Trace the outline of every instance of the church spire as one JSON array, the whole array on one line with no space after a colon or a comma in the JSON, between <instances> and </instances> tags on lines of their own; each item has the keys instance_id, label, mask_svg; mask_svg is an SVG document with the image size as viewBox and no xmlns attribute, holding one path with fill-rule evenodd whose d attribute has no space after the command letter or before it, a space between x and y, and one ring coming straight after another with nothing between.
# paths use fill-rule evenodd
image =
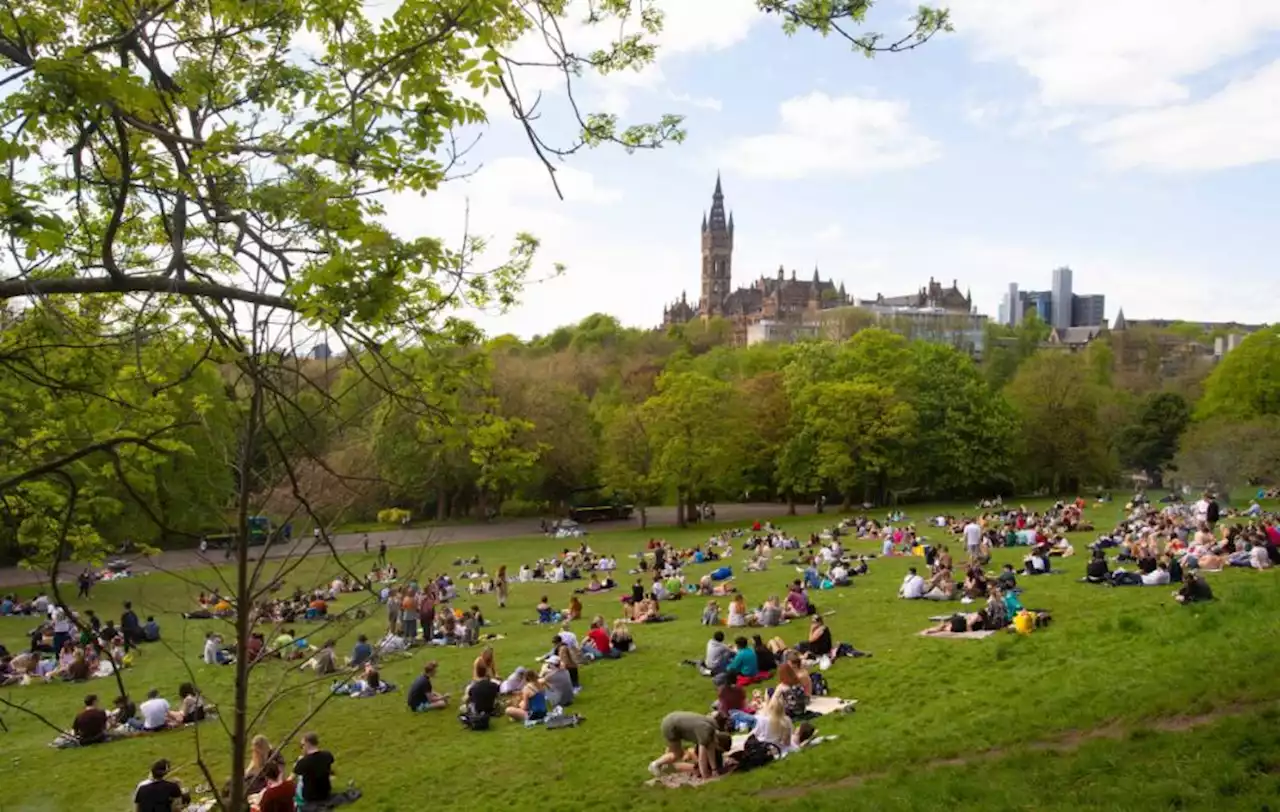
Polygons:
<instances>
[{"instance_id":1,"label":"church spire","mask_svg":"<svg viewBox=\"0 0 1280 812\"><path fill-rule=\"evenodd\" d=\"M717 178L707 225L708 230L712 232L724 232L728 229L724 204L724 197L719 172Z\"/></svg>"},{"instance_id":2,"label":"church spire","mask_svg":"<svg viewBox=\"0 0 1280 812\"><path fill-rule=\"evenodd\" d=\"M707 232L707 215L705 209L702 216L701 231L703 232Z\"/></svg>"}]
</instances>

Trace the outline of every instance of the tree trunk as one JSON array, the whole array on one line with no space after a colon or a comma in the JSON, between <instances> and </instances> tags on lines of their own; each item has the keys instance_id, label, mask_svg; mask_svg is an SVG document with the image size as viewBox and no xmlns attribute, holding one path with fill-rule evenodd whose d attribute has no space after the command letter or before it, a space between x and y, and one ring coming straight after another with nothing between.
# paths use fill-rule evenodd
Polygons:
<instances>
[{"instance_id":1,"label":"tree trunk","mask_svg":"<svg viewBox=\"0 0 1280 812\"><path fill-rule=\"evenodd\" d=\"M701 523L702 517L698 509L695 498L693 494L688 494L687 501L686 513L695 524Z\"/></svg>"},{"instance_id":2,"label":"tree trunk","mask_svg":"<svg viewBox=\"0 0 1280 812\"><path fill-rule=\"evenodd\" d=\"M796 503L794 491L793 489L788 489L786 494L787 510L787 516L796 516Z\"/></svg>"},{"instance_id":3,"label":"tree trunk","mask_svg":"<svg viewBox=\"0 0 1280 812\"><path fill-rule=\"evenodd\" d=\"M442 521L448 519L448 497L445 488L437 488L436 511L436 521Z\"/></svg>"},{"instance_id":4,"label":"tree trunk","mask_svg":"<svg viewBox=\"0 0 1280 812\"><path fill-rule=\"evenodd\" d=\"M684 493L682 489L677 489L676 494L676 518L677 526L681 528L687 527L687 523L685 513L685 506Z\"/></svg>"},{"instance_id":5,"label":"tree trunk","mask_svg":"<svg viewBox=\"0 0 1280 812\"><path fill-rule=\"evenodd\" d=\"M253 626L252 617L254 609L249 576L249 504L252 491L252 482L248 472L253 460L262 404L262 383L254 376L250 406L246 418L245 435L240 458L240 470L237 512L236 612L235 625L237 637L236 648L234 705L233 709L230 795L226 809L239 811L246 807L246 787L243 772L248 750L247 710L250 670L248 643Z\"/></svg>"},{"instance_id":6,"label":"tree trunk","mask_svg":"<svg viewBox=\"0 0 1280 812\"><path fill-rule=\"evenodd\" d=\"M645 530L647 527L647 509L643 504L638 507L640 523L640 529Z\"/></svg>"}]
</instances>

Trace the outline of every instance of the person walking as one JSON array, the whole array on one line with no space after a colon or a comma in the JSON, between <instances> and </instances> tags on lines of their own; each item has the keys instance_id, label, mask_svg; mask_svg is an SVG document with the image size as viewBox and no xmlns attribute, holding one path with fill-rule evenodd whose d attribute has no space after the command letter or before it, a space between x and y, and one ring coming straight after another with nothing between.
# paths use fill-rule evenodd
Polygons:
<instances>
[{"instance_id":1,"label":"person walking","mask_svg":"<svg viewBox=\"0 0 1280 812\"><path fill-rule=\"evenodd\" d=\"M379 545L378 558L378 562L381 566L385 566L387 563L386 551L387 549L385 540L380 540Z\"/></svg>"}]
</instances>

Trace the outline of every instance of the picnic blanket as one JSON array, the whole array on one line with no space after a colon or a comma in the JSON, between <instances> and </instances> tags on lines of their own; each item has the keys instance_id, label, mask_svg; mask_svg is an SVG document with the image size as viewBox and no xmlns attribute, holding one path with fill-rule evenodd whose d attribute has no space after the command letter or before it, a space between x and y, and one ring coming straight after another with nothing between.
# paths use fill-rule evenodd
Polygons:
<instances>
[{"instance_id":1,"label":"picnic blanket","mask_svg":"<svg viewBox=\"0 0 1280 812\"><path fill-rule=\"evenodd\" d=\"M930 637L948 639L982 639L997 634L997 630L986 630L959 632L944 631L942 632L927 630L923 630L917 634L922 637Z\"/></svg>"},{"instance_id":2,"label":"picnic blanket","mask_svg":"<svg viewBox=\"0 0 1280 812\"><path fill-rule=\"evenodd\" d=\"M83 744L69 731L58 735L49 746L55 749L64 749L94 746L140 736L152 736L172 730L189 727L207 720L217 718L216 708L212 706L206 706L204 718L197 722L192 722L176 727L168 727L161 730L149 731L132 728L127 725L118 725L108 730L103 740L89 745Z\"/></svg>"},{"instance_id":3,"label":"picnic blanket","mask_svg":"<svg viewBox=\"0 0 1280 812\"><path fill-rule=\"evenodd\" d=\"M668 788L673 788L685 786L697 786L719 780L732 773L714 776L709 779L704 780L698 777L694 773L680 772L672 772L658 777L652 778L644 783L648 786L660 786ZM790 756L829 741L837 739L838 735L828 735L813 738L800 747L788 750L782 752L778 760L784 759ZM734 744L729 753L740 751L749 735L734 736Z\"/></svg>"}]
</instances>

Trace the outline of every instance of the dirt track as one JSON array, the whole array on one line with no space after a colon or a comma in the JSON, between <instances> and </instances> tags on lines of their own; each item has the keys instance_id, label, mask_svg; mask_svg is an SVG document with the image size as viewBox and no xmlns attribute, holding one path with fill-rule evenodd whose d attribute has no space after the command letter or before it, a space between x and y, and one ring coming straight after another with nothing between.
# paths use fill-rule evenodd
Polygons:
<instances>
[{"instance_id":1,"label":"dirt track","mask_svg":"<svg viewBox=\"0 0 1280 812\"><path fill-rule=\"evenodd\" d=\"M384 539L389 548L419 545L429 540L436 544L452 544L495 540L524 536L535 536L541 532L538 519L501 519L490 523L419 527L403 530L368 533L372 550ZM207 559L194 549L164 552L155 559L154 566L149 559L136 558L133 568L137 573L149 572L159 568L167 570L186 569L222 561L220 553L211 551ZM785 515L786 506L778 503L716 504L717 523L737 522ZM42 575L17 568L0 569L0 589L36 584L45 579ZM652 529L675 525L675 507L655 507L648 511L648 524ZM639 528L638 518L633 520L598 522L587 526L590 533L595 533ZM340 552L360 551L364 533L335 535L334 544ZM84 564L68 563L63 567L61 581L73 581ZM284 546L268 551L268 559L285 557L290 551ZM800 514L813 513L812 505L796 507Z\"/></svg>"}]
</instances>

